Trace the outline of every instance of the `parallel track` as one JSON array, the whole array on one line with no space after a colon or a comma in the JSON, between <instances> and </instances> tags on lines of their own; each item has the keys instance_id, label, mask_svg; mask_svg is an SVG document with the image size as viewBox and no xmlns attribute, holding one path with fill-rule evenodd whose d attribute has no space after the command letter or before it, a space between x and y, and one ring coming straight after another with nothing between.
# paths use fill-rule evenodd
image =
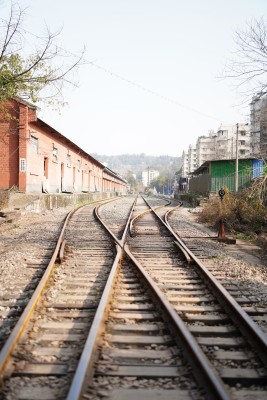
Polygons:
<instances>
[{"instance_id":1,"label":"parallel track","mask_svg":"<svg viewBox=\"0 0 267 400\"><path fill-rule=\"evenodd\" d=\"M177 238L179 245L183 247L190 259L196 265L182 263L177 257L174 244L166 230L166 226L163 228L158 225L158 233L156 235L154 218L150 215L146 217L146 228L137 222L135 229L136 236L132 239L131 249L165 293L181 317L186 323L202 348L220 374L221 378L227 383L232 386L238 385L242 388L248 386L253 388L253 390L246 389L247 395L263 398L267 392L257 392L262 388L266 390L266 376L267 339L264 333L259 329L248 315L238 304L248 304L248 299L235 287L233 291L234 298L216 280L201 261ZM244 308L255 318L256 313L261 319L261 310L257 311L252 305ZM147 233L149 217L151 221L151 234ZM141 249L144 244L147 239L147 249L142 254ZM163 219L163 209L155 212ZM244 396L242 389L240 393L236 392L236 396ZM165 240L169 241L169 246Z\"/></svg>"},{"instance_id":2,"label":"parallel track","mask_svg":"<svg viewBox=\"0 0 267 400\"><path fill-rule=\"evenodd\" d=\"M4 398L25 399L50 398L65 398L90 328L102 293L116 254L116 250L112 239L94 216L94 204L79 209L71 217L65 231L61 235L58 247L45 274L39 284L36 291L2 350L0 354L0 361L1 373L4 380L3 394ZM60 243L65 247L64 258L61 264L55 264Z\"/></svg>"},{"instance_id":3,"label":"parallel track","mask_svg":"<svg viewBox=\"0 0 267 400\"><path fill-rule=\"evenodd\" d=\"M246 334L247 327L241 327L222 300L197 266L198 260L183 243L177 246L177 240L166 225L152 213L142 199L129 199L126 211L117 213L123 200L113 204L113 210L106 212L103 205L95 212L102 225L94 218L92 206L84 207L74 214L66 231L60 255L62 262L54 270L30 319L25 332L20 336L19 344L10 351L11 361L1 363L5 382L3 390L4 399L92 399L153 399L158 397L170 400L175 398L190 399L239 399L244 398L263 399L267 393L266 382L265 352L259 353L260 345L263 351L266 336L259 334L262 340L255 351L251 334ZM161 199L149 199L154 208L171 203ZM194 265L187 264L185 254L192 261ZM128 228L131 235L126 243ZM159 207L157 213L164 214Z\"/></svg>"}]
</instances>

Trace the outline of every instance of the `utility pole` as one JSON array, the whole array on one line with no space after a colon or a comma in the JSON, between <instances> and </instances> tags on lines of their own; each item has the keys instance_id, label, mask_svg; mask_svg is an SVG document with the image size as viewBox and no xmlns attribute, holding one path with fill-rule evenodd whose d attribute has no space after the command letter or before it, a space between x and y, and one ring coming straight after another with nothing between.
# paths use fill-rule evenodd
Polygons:
<instances>
[{"instance_id":1,"label":"utility pole","mask_svg":"<svg viewBox=\"0 0 267 400\"><path fill-rule=\"evenodd\" d=\"M238 182L239 184L238 179L238 135L239 125L237 122L236 127L236 155L235 172L235 191L237 194L238 190Z\"/></svg>"}]
</instances>

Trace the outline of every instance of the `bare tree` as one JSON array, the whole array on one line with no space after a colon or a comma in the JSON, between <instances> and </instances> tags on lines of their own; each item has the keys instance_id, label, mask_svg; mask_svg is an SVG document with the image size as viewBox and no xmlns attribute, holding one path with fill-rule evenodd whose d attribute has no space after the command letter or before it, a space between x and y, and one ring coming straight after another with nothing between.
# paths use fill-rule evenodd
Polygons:
<instances>
[{"instance_id":1,"label":"bare tree","mask_svg":"<svg viewBox=\"0 0 267 400\"><path fill-rule=\"evenodd\" d=\"M247 29L242 31L236 31L234 39L236 46L235 57L227 63L223 76L227 78L234 78L236 84L239 89L243 88L245 94L250 98L256 94L265 94L267 91L267 22L262 18L257 20L253 20L247 24Z\"/></svg>"},{"instance_id":2,"label":"bare tree","mask_svg":"<svg viewBox=\"0 0 267 400\"><path fill-rule=\"evenodd\" d=\"M21 9L17 3L11 2L9 18L6 20L0 18L0 101L2 104L10 98L19 97L32 103L43 102L54 105L60 105L64 104L64 100L62 90L65 84L75 85L73 74L82 63L82 58L84 53L84 49L76 56L68 52L57 45L57 40L61 32L52 33L47 26L44 37L32 35L23 28L26 9ZM30 43L34 50L29 50L29 45L27 39L31 35Z\"/></svg>"},{"instance_id":3,"label":"bare tree","mask_svg":"<svg viewBox=\"0 0 267 400\"><path fill-rule=\"evenodd\" d=\"M237 31L234 38L236 46L236 50L234 54L234 58L228 62L222 75L223 78L232 78L236 87L242 93L245 105L250 102L251 129L253 140L253 154L263 160L263 176L259 177L251 186L251 196L259 197L262 201L266 201L267 176L265 172L266 168L267 144L267 21L263 18L259 18L247 23L246 29Z\"/></svg>"},{"instance_id":4,"label":"bare tree","mask_svg":"<svg viewBox=\"0 0 267 400\"><path fill-rule=\"evenodd\" d=\"M267 21L262 18L247 23L247 29L242 31L237 31L235 35L235 41L236 47L235 58L228 63L223 74L225 78L233 78L236 86L243 93L245 104L249 100L251 103L251 117L252 131L255 135L259 134L259 141L256 153L265 157L267 153L267 100Z\"/></svg>"}]
</instances>

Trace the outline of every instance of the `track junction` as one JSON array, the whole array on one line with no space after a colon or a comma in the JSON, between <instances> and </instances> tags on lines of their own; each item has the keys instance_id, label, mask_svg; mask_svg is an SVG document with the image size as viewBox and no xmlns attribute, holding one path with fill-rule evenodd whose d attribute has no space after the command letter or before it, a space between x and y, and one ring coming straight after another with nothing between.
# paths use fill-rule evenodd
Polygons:
<instances>
[{"instance_id":1,"label":"track junction","mask_svg":"<svg viewBox=\"0 0 267 400\"><path fill-rule=\"evenodd\" d=\"M267 307L248 287L237 285L205 252L205 238L196 242L186 231L181 231L173 216L181 204L174 201L151 197L132 196L80 207L69 214L56 243L45 250L51 260L38 273L34 292L22 293L25 307L6 307L4 298L1 308L5 329L0 356L1 390L3 399L45 400L52 399L158 399L265 399L267 392L267 340L265 326ZM20 300L14 296L15 305Z\"/></svg>"}]
</instances>

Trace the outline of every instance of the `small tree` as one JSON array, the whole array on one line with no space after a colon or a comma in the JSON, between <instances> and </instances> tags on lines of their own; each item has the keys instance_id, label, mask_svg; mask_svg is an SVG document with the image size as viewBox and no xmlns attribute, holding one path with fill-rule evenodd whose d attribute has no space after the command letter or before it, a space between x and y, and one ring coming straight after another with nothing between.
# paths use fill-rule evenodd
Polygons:
<instances>
[{"instance_id":1,"label":"small tree","mask_svg":"<svg viewBox=\"0 0 267 400\"><path fill-rule=\"evenodd\" d=\"M133 172L128 170L126 176L125 174L125 178L128 182L131 188L131 190L137 190L137 183L136 178L135 178L133 173L131 173Z\"/></svg>"},{"instance_id":2,"label":"small tree","mask_svg":"<svg viewBox=\"0 0 267 400\"><path fill-rule=\"evenodd\" d=\"M166 187L164 191L164 187L168 184L168 180L165 176L161 175L151 181L149 187L153 190L155 187L158 193L163 193L167 189Z\"/></svg>"},{"instance_id":3,"label":"small tree","mask_svg":"<svg viewBox=\"0 0 267 400\"><path fill-rule=\"evenodd\" d=\"M24 22L25 10L22 10L17 3L11 2L9 19L5 20L0 18L0 101L3 110L3 105L9 98L19 97L25 100L33 103L42 102L52 105L60 105L64 104L62 92L63 86L67 84L75 85L71 75L77 68L81 64L84 50L75 59L68 53L57 45L56 41L61 32L53 33L47 27L44 37L34 37L34 51L26 55L24 50L25 46L27 34L23 27Z\"/></svg>"}]
</instances>

